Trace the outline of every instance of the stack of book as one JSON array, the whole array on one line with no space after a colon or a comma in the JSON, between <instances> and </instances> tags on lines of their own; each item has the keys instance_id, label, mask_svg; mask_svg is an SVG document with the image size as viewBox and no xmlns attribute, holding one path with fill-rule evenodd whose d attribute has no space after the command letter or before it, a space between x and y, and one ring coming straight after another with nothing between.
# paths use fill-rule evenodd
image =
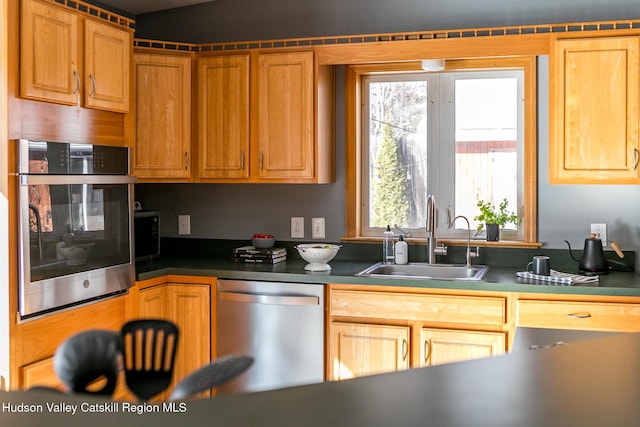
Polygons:
<instances>
[{"instance_id":1,"label":"stack of book","mask_svg":"<svg viewBox=\"0 0 640 427\"><path fill-rule=\"evenodd\" d=\"M233 249L233 260L236 262L259 263L272 264L278 263L286 260L286 255L287 253L285 248L280 248L258 249L252 246L244 246Z\"/></svg>"}]
</instances>

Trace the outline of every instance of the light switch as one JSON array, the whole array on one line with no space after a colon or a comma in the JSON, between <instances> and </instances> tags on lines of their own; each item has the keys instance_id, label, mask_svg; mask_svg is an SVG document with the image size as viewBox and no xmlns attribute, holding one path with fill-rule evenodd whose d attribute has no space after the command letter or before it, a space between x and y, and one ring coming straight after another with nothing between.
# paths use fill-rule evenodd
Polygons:
<instances>
[{"instance_id":1,"label":"light switch","mask_svg":"<svg viewBox=\"0 0 640 427\"><path fill-rule=\"evenodd\" d=\"M190 215L178 215L178 234L181 235L190 235Z\"/></svg>"},{"instance_id":2,"label":"light switch","mask_svg":"<svg viewBox=\"0 0 640 427\"><path fill-rule=\"evenodd\" d=\"M312 238L317 239L324 239L325 237L325 218L312 218Z\"/></svg>"}]
</instances>

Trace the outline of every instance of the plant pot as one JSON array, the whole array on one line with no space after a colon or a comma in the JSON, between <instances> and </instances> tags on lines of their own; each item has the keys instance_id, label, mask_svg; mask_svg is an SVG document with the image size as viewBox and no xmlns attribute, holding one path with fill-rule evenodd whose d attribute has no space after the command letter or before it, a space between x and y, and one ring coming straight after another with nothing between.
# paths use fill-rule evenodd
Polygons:
<instances>
[{"instance_id":1,"label":"plant pot","mask_svg":"<svg viewBox=\"0 0 640 427\"><path fill-rule=\"evenodd\" d=\"M497 224L487 223L489 224L485 224L486 230L486 240L489 241L499 241L500 233L500 229L498 224Z\"/></svg>"}]
</instances>

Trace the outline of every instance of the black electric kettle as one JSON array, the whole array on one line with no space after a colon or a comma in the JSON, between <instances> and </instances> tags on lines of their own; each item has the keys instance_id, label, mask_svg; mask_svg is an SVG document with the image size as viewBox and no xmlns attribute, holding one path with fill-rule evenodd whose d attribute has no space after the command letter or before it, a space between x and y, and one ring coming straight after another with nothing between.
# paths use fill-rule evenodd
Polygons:
<instances>
[{"instance_id":1,"label":"black electric kettle","mask_svg":"<svg viewBox=\"0 0 640 427\"><path fill-rule=\"evenodd\" d=\"M612 260L608 260L605 256L601 239L595 237L592 233L590 237L585 239L584 249L582 256L579 260L575 258L571 250L571 246L567 240L564 241L569 247L569 251L571 258L578 262L578 268L579 272L588 275L599 275L608 274L612 263L620 267L624 271L632 271L632 268L621 262ZM624 256L615 243L611 241L611 246L621 258Z\"/></svg>"}]
</instances>

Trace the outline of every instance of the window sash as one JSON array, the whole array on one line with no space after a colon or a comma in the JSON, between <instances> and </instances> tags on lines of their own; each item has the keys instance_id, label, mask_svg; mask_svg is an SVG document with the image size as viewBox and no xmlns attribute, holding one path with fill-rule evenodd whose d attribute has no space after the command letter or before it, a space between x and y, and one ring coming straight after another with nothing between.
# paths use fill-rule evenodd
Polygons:
<instances>
[{"instance_id":1,"label":"window sash","mask_svg":"<svg viewBox=\"0 0 640 427\"><path fill-rule=\"evenodd\" d=\"M502 237L506 239L513 238L522 239L522 243L514 242L497 243L503 246L530 244L537 247L536 238L537 229L536 218L537 205L536 200L536 182L537 176L536 153L536 59L533 55L528 57L494 58L467 60L447 60L447 71L471 69L494 69L498 70L515 69L524 69L523 104L526 119L521 131L524 135L524 146L521 158L524 166L520 168L524 185L522 191L524 202L522 212L518 208L518 214L524 219L517 235L507 230ZM347 151L346 155L347 169L347 226L344 240L364 239L369 240L381 236L373 233L366 233L366 224L363 220L362 192L364 187L362 170L363 166L362 158L365 154L363 139L362 108L364 101L362 97L363 77L382 72L399 72L406 71L421 72L419 64L409 63L388 64L372 64L348 66L346 75L347 117ZM460 230L455 238L461 233L466 237L466 233ZM458 228L463 225L455 223ZM431 178L430 183L435 183Z\"/></svg>"}]
</instances>

